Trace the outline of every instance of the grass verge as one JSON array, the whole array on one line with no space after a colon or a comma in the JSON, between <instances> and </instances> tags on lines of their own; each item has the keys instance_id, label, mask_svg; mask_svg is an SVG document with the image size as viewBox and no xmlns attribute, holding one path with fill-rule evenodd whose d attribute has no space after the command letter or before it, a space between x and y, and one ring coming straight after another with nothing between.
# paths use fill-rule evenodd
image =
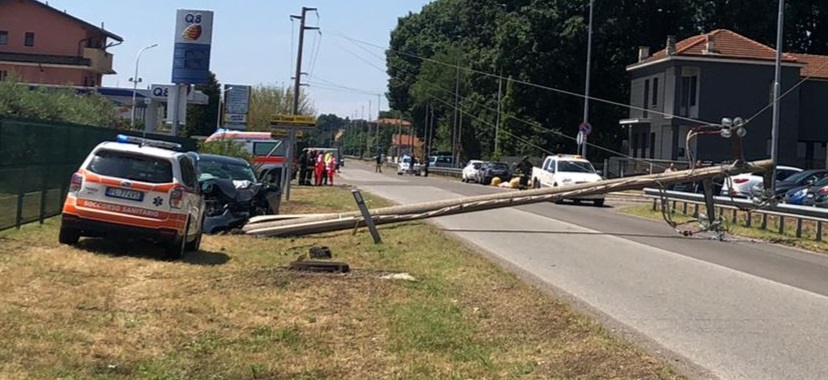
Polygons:
<instances>
[{"instance_id":1,"label":"grass verge","mask_svg":"<svg viewBox=\"0 0 828 380\"><path fill-rule=\"evenodd\" d=\"M761 228L762 216L755 214L751 215L751 227L746 227L747 214L740 211L736 213L735 224L732 210L724 210L727 221L726 227L729 233L736 236L765 241L822 253L828 253L828 242L815 240L817 226L814 222L803 221L802 228L802 237L796 237L796 221L789 218L783 220L784 224L783 233L779 233L779 218L772 216L767 216L766 229ZM661 210L654 211L651 203L644 205L636 205L620 209L619 212L653 220L663 220ZM689 221L693 217L683 214L681 209L673 209L673 220L679 223ZM687 212L692 215L696 209L690 207ZM723 212L717 208L717 213Z\"/></svg>"},{"instance_id":2,"label":"grass verge","mask_svg":"<svg viewBox=\"0 0 828 380\"><path fill-rule=\"evenodd\" d=\"M519 280L430 225L417 223L381 227L384 244L375 246L365 231L280 239L253 238L245 236L207 236L202 251L172 263L155 260L158 250L151 246L86 239L76 249L56 244L58 220L50 219L44 226L33 225L0 234L0 325L0 378L185 379L458 379L479 378L666 379L679 377L669 367L631 346L608 335L599 325ZM355 209L351 194L343 188L297 188L293 189L293 200L286 205L291 212L329 212ZM355 271L344 275L300 274L281 269L316 244L331 247L335 260L348 262ZM382 279L382 273L409 272L416 281ZM385 205L383 200L364 194L370 207Z\"/></svg>"}]
</instances>

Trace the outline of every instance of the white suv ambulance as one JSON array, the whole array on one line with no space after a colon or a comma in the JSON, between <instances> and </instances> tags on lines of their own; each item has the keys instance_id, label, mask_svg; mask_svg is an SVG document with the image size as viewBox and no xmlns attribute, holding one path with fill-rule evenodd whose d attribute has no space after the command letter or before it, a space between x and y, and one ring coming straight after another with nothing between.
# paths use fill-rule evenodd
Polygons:
<instances>
[{"instance_id":1,"label":"white suv ambulance","mask_svg":"<svg viewBox=\"0 0 828 380\"><path fill-rule=\"evenodd\" d=\"M142 238L164 245L167 259L179 259L185 251L197 251L200 246L204 216L204 202L200 194L196 167L188 155L175 149L181 149L179 144L118 135L117 142L104 142L95 147L76 173L72 177L68 194L64 204L59 239L62 244L76 244L81 236L100 237L120 236L126 238Z\"/></svg>"}]
</instances>

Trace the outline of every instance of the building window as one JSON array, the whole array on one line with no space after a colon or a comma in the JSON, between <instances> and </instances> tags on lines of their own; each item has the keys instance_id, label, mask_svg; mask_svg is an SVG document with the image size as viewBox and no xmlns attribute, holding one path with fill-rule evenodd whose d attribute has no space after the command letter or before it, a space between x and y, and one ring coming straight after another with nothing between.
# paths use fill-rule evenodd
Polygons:
<instances>
[{"instance_id":1,"label":"building window","mask_svg":"<svg viewBox=\"0 0 828 380\"><path fill-rule=\"evenodd\" d=\"M8 45L8 32L6 31L0 31L0 45Z\"/></svg>"},{"instance_id":2,"label":"building window","mask_svg":"<svg viewBox=\"0 0 828 380\"><path fill-rule=\"evenodd\" d=\"M28 47L33 47L35 43L35 36L33 32L26 32L25 34L25 38L24 45Z\"/></svg>"},{"instance_id":3,"label":"building window","mask_svg":"<svg viewBox=\"0 0 828 380\"><path fill-rule=\"evenodd\" d=\"M682 116L692 116L691 109L692 108L696 107L698 92L697 94L698 76L683 76L681 79L681 102L680 104Z\"/></svg>"},{"instance_id":4,"label":"building window","mask_svg":"<svg viewBox=\"0 0 828 380\"><path fill-rule=\"evenodd\" d=\"M643 107L644 109L643 114L643 118L647 118L648 116L648 112L647 110L649 106L650 85L650 81L645 79L644 84L644 92Z\"/></svg>"},{"instance_id":5,"label":"building window","mask_svg":"<svg viewBox=\"0 0 828 380\"><path fill-rule=\"evenodd\" d=\"M8 76L8 72L4 70L0 70L0 81L1 81L5 80Z\"/></svg>"},{"instance_id":6,"label":"building window","mask_svg":"<svg viewBox=\"0 0 828 380\"><path fill-rule=\"evenodd\" d=\"M655 77L657 78L653 78L652 95L652 104L653 106L657 106L658 102L658 100L657 102L658 96L659 78Z\"/></svg>"}]
</instances>

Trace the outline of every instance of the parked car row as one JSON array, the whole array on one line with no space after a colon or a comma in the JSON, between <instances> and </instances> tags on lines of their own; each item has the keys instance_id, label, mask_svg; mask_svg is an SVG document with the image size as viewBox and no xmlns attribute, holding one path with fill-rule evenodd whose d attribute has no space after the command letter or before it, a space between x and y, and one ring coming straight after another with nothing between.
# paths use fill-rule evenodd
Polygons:
<instances>
[{"instance_id":1,"label":"parked car row","mask_svg":"<svg viewBox=\"0 0 828 380\"><path fill-rule=\"evenodd\" d=\"M503 182L507 182L511 180L512 174L508 164L501 162L491 162L479 160L470 160L462 170L461 177L461 182L473 182L485 185L491 184L494 178L498 178Z\"/></svg>"},{"instance_id":2,"label":"parked car row","mask_svg":"<svg viewBox=\"0 0 828 380\"><path fill-rule=\"evenodd\" d=\"M247 161L229 157L180 152L179 144L119 135L116 142L103 142L95 147L71 179L69 190L64 204L59 239L60 244L76 245L81 237L120 237L126 239L138 238L151 241L164 247L167 258L175 259L181 257L185 251L198 251L203 233L212 233L239 227L250 217L277 211L281 193L277 186L259 179Z\"/></svg>"}]
</instances>

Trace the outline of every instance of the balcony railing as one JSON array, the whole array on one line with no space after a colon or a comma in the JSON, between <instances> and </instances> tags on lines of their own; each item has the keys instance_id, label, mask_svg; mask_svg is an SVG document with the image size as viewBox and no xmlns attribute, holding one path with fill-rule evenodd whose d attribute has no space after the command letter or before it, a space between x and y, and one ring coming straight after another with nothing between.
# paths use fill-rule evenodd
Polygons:
<instances>
[{"instance_id":1,"label":"balcony railing","mask_svg":"<svg viewBox=\"0 0 828 380\"><path fill-rule=\"evenodd\" d=\"M92 48L83 48L83 57L91 62L89 64L90 69L101 74L115 74L112 68L113 58L112 54L109 53L102 49Z\"/></svg>"},{"instance_id":2,"label":"balcony railing","mask_svg":"<svg viewBox=\"0 0 828 380\"><path fill-rule=\"evenodd\" d=\"M0 61L26 63L53 64L60 65L83 66L90 66L90 60L85 57L66 56L58 55L33 54L0 52Z\"/></svg>"}]
</instances>

